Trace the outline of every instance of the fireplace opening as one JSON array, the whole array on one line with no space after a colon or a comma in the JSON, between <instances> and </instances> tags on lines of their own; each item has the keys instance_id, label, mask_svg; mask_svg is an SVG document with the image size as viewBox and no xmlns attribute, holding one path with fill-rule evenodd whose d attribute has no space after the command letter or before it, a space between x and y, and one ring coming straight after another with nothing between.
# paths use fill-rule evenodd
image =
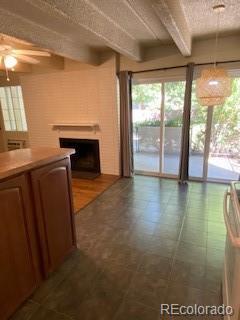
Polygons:
<instances>
[{"instance_id":1,"label":"fireplace opening","mask_svg":"<svg viewBox=\"0 0 240 320\"><path fill-rule=\"evenodd\" d=\"M99 145L99 141L94 139L84 139L64 138L60 138L60 148L72 148L76 150L76 153L70 156L72 172L72 176L76 178L80 178L93 179L100 175L100 166Z\"/></svg>"}]
</instances>

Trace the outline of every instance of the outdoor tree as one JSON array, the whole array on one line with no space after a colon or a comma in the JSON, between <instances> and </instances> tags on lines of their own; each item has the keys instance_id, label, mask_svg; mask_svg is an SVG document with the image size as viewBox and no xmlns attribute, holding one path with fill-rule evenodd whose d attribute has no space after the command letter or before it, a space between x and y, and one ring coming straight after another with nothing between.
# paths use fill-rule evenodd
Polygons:
<instances>
[{"instance_id":1,"label":"outdoor tree","mask_svg":"<svg viewBox=\"0 0 240 320\"><path fill-rule=\"evenodd\" d=\"M211 135L211 152L216 153L229 153L238 155L240 151L240 79L236 78L232 80L232 92L231 96L227 98L224 104L214 107L213 119ZM153 83L151 84L145 84L133 85L133 102L141 108L151 108L152 112L152 118L137 124L139 126L160 126L161 85L160 83ZM165 126L177 127L182 125L182 117L185 88L185 81L176 81L174 82L164 82L164 88ZM196 151L203 151L205 138L205 134L207 114L208 107L200 105L195 94L196 90L196 84L194 80L192 90L191 119L191 130L196 132L192 138L192 148Z\"/></svg>"},{"instance_id":2,"label":"outdoor tree","mask_svg":"<svg viewBox=\"0 0 240 320\"><path fill-rule=\"evenodd\" d=\"M133 85L132 92L132 98L134 103L142 107L147 107L149 103L151 105L156 104L156 108L158 104L158 108L160 107L159 102L161 98L161 84L159 83L154 83L152 84L143 84Z\"/></svg>"},{"instance_id":3,"label":"outdoor tree","mask_svg":"<svg viewBox=\"0 0 240 320\"><path fill-rule=\"evenodd\" d=\"M228 97L223 105L217 106L214 107L213 121L212 130L212 144L213 152L218 153L218 152L227 153L238 153L239 155L240 149L240 80L235 78L232 82L232 93L230 97Z\"/></svg>"}]
</instances>

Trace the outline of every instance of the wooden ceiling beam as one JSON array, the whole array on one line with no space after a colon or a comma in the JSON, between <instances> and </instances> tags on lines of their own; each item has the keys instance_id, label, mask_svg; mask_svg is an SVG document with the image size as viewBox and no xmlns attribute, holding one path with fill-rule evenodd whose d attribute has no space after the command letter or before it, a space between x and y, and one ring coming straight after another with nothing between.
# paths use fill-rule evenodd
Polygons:
<instances>
[{"instance_id":1,"label":"wooden ceiling beam","mask_svg":"<svg viewBox=\"0 0 240 320\"><path fill-rule=\"evenodd\" d=\"M66 1L52 0L28 0L32 5L44 11L53 18L60 19L65 22L73 24L79 31L79 37L81 40L81 34L93 36L102 42L107 46L122 54L127 56L132 59L138 61L142 60L140 44L113 20L102 11L90 0L77 0L79 1L71 0Z\"/></svg>"},{"instance_id":2,"label":"wooden ceiling beam","mask_svg":"<svg viewBox=\"0 0 240 320\"><path fill-rule=\"evenodd\" d=\"M192 44L191 33L188 26L184 13L179 0L159 0L155 1L153 5L157 15L171 36L183 56L191 56L191 48Z\"/></svg>"},{"instance_id":3,"label":"wooden ceiling beam","mask_svg":"<svg viewBox=\"0 0 240 320\"><path fill-rule=\"evenodd\" d=\"M94 49L87 44L89 39L96 40L96 42L101 43L130 58L139 61L142 59L140 46L138 41L119 25L89 0L70 0L66 1L52 0L10 0L2 0L0 4L0 22L1 32L26 40L44 48L49 49L59 54L72 59L94 64L98 64L100 59L100 54ZM4 15L3 9L8 14Z\"/></svg>"},{"instance_id":4,"label":"wooden ceiling beam","mask_svg":"<svg viewBox=\"0 0 240 320\"><path fill-rule=\"evenodd\" d=\"M131 10L136 14L138 18L140 23L142 23L152 36L156 39L160 40L168 38L169 36L168 32L165 29L158 16L155 14L154 9L152 6L152 0L149 0L149 2L145 0L124 0L128 5Z\"/></svg>"}]
</instances>

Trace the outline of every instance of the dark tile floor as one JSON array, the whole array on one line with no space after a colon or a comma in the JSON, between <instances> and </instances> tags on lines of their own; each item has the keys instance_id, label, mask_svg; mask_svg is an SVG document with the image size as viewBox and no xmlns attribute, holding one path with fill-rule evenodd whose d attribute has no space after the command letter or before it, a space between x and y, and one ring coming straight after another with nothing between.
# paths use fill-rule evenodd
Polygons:
<instances>
[{"instance_id":1,"label":"dark tile floor","mask_svg":"<svg viewBox=\"0 0 240 320\"><path fill-rule=\"evenodd\" d=\"M217 184L204 184L193 182L180 187L176 181L137 176L133 179L121 179L97 199L76 215L78 249L35 293L31 298L14 316L11 320L65 320L69 319L80 320L149 320L172 319L174 317L160 316L160 303L199 304L208 305L221 303L221 282L225 234L222 212L223 193L228 186ZM189 317L193 319L212 319L209 317Z\"/></svg>"}]
</instances>

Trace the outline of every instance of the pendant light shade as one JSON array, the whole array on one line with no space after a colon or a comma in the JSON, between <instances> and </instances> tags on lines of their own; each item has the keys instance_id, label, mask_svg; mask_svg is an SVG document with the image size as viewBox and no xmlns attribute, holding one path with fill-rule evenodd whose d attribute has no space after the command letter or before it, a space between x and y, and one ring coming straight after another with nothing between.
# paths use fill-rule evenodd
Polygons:
<instances>
[{"instance_id":1,"label":"pendant light shade","mask_svg":"<svg viewBox=\"0 0 240 320\"><path fill-rule=\"evenodd\" d=\"M215 48L215 52L214 67L203 70L199 79L197 79L196 86L196 94L200 104L206 106L211 106L220 105L224 103L226 98L231 95L231 87L232 83L227 71L224 69L217 67L217 58L218 38L220 18L220 14L225 10L225 4L218 4L213 7L213 11L217 14L217 24L216 33Z\"/></svg>"},{"instance_id":2,"label":"pendant light shade","mask_svg":"<svg viewBox=\"0 0 240 320\"><path fill-rule=\"evenodd\" d=\"M231 95L231 79L228 75L227 70L215 67L203 70L199 79L197 79L196 94L200 104L207 106L211 106L223 104L226 98Z\"/></svg>"}]
</instances>

